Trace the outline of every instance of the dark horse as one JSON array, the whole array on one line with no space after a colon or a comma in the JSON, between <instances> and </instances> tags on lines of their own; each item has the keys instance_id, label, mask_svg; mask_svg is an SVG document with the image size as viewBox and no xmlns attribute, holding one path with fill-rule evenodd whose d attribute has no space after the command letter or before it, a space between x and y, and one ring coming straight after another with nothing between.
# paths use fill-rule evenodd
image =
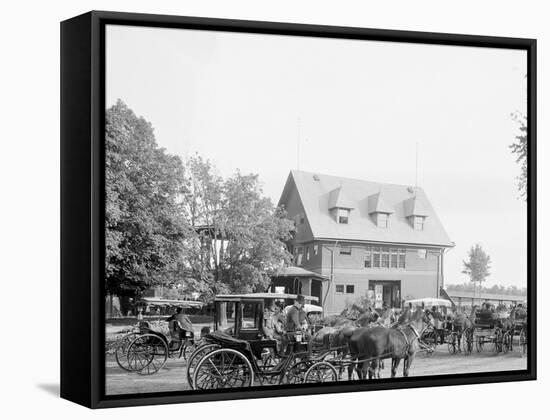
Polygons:
<instances>
[{"instance_id":1,"label":"dark horse","mask_svg":"<svg viewBox=\"0 0 550 420\"><path fill-rule=\"evenodd\" d=\"M380 377L381 359L392 358L391 371L391 378L395 377L400 361L404 359L403 376L408 376L410 367L416 353L419 349L418 341L422 333L428 325L432 323L432 318L429 311L417 310L404 325L394 328L377 327L356 329L349 340L349 347L352 360L358 360L357 367L357 373L360 379L366 378L367 374L369 379Z\"/></svg>"}]
</instances>

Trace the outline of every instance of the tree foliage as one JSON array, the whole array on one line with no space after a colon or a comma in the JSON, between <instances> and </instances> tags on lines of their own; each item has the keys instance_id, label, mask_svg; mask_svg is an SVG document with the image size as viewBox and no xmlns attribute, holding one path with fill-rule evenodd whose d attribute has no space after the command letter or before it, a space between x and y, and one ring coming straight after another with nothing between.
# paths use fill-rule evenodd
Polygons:
<instances>
[{"instance_id":1,"label":"tree foliage","mask_svg":"<svg viewBox=\"0 0 550 420\"><path fill-rule=\"evenodd\" d=\"M137 117L121 100L106 111L106 154L105 159L106 215L105 272L107 293L122 295L134 295L145 289L158 285L177 286L182 294L200 293L206 300L214 293L264 291L270 281L270 274L291 260L283 242L289 240L293 225L282 210L276 207L263 194L258 176L253 174L243 175L238 171L226 179L220 176L211 162L195 154L184 163L179 157L171 155L157 145L151 125L141 117Z\"/></svg>"},{"instance_id":2,"label":"tree foliage","mask_svg":"<svg viewBox=\"0 0 550 420\"><path fill-rule=\"evenodd\" d=\"M137 117L121 100L106 111L105 184L105 229L105 271L107 292L120 295L132 295L142 290L163 282L167 274L174 271L182 257L182 242L185 237L178 198L182 191L183 167L181 159L168 153L157 145L151 125L141 117Z\"/></svg>"},{"instance_id":3,"label":"tree foliage","mask_svg":"<svg viewBox=\"0 0 550 420\"><path fill-rule=\"evenodd\" d=\"M525 296L527 292L527 288L521 288L514 285L506 287L502 285L494 285L490 287L482 287L478 290L484 293L488 293L504 295ZM459 284L450 284L446 286L446 291L463 292L473 292L475 285L471 282L467 283Z\"/></svg>"},{"instance_id":4,"label":"tree foliage","mask_svg":"<svg viewBox=\"0 0 550 420\"><path fill-rule=\"evenodd\" d=\"M518 113L512 115L513 119L519 123L519 134L515 136L516 141L509 146L512 152L516 157L516 161L520 166L520 175L517 177L518 181L518 187L521 197L526 198L527 194L527 153L528 149L527 138L527 121L526 116Z\"/></svg>"},{"instance_id":5,"label":"tree foliage","mask_svg":"<svg viewBox=\"0 0 550 420\"><path fill-rule=\"evenodd\" d=\"M491 260L489 255L485 251L480 244L471 247L468 253L468 261L463 261L464 269L462 272L470 277L470 281L475 284L476 282L480 284L490 275L490 268Z\"/></svg>"},{"instance_id":6,"label":"tree foliage","mask_svg":"<svg viewBox=\"0 0 550 420\"><path fill-rule=\"evenodd\" d=\"M207 160L195 155L186 162L188 173L188 186L184 203L184 212L194 233L193 238L187 242L189 266L193 273L193 278L200 279L202 291L210 293L237 292L245 293L257 290L264 290L269 284L270 280L269 276L284 264L290 262L290 256L283 243L289 239L293 225L282 210L273 206L270 199L263 197L258 175L243 175L239 171L225 180L216 174L214 166Z\"/></svg>"}]
</instances>

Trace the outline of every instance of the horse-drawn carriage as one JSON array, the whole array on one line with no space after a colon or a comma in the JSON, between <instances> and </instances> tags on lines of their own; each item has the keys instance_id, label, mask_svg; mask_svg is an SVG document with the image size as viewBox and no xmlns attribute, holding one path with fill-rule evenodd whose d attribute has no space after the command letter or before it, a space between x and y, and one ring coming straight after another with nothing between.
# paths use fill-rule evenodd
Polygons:
<instances>
[{"instance_id":1,"label":"horse-drawn carriage","mask_svg":"<svg viewBox=\"0 0 550 420\"><path fill-rule=\"evenodd\" d=\"M188 358L195 348L195 341L194 332L190 329L186 330L179 327L177 322L160 320L152 322L142 320L127 334L118 340L115 345L115 358L118 365L124 370L144 375L150 375L159 371L165 364L169 358ZM162 299L144 298L139 304L157 306L166 305L181 308L189 308L202 306L202 303L194 301L168 300ZM163 326L168 322L169 330L165 333Z\"/></svg>"},{"instance_id":2,"label":"horse-drawn carriage","mask_svg":"<svg viewBox=\"0 0 550 420\"><path fill-rule=\"evenodd\" d=\"M513 308L508 317L503 323L503 351L508 352L513 350L513 345L514 337L518 336L518 341L522 357L527 355L527 312L524 307L521 305Z\"/></svg>"},{"instance_id":3,"label":"horse-drawn carriage","mask_svg":"<svg viewBox=\"0 0 550 420\"><path fill-rule=\"evenodd\" d=\"M491 350L497 353L502 352L507 353L513 349L513 344L514 336L519 336L519 342L522 354L525 354L527 350L527 327L526 312L513 308L509 314L505 313L500 313L490 308L489 305L485 305L481 310L473 309L470 317L472 321L472 325L468 330L467 338L468 342L473 342L477 351L482 353L489 345Z\"/></svg>"},{"instance_id":4,"label":"horse-drawn carriage","mask_svg":"<svg viewBox=\"0 0 550 420\"><path fill-rule=\"evenodd\" d=\"M192 389L208 389L246 387L256 384L262 385L290 383L338 381L337 371L331 364L323 361L325 354L313 354L310 344L300 332L293 333L290 339L285 333L278 339L266 336L264 326L265 314L269 304L276 300L287 303L297 298L298 295L273 293L253 293L241 295L217 295L214 300L215 315L213 332L205 336L205 343L199 347L190 355L187 365L187 379ZM306 300L315 301L315 297L306 296Z\"/></svg>"},{"instance_id":5,"label":"horse-drawn carriage","mask_svg":"<svg viewBox=\"0 0 550 420\"><path fill-rule=\"evenodd\" d=\"M354 371L362 378L378 377L384 359L391 359L392 377L395 376L400 360L404 358L404 376L408 375L409 368L415 354L422 349L422 333L431 322L430 311L419 310L410 314L401 324L393 326L347 324L349 336L341 328L335 334L343 333L344 340L327 340L327 345L313 346L313 340L306 338L301 332L283 333L280 340L266 337L263 328L263 320L268 301L275 299L295 299L296 295L263 293L257 294L216 296L215 301L215 316L214 331L204 337L204 344L197 348L189 358L187 365L187 380L192 389L209 389L243 387L256 385L291 384L338 381L346 368L350 379ZM368 348L367 340L373 340L378 344L372 353Z\"/></svg>"}]
</instances>

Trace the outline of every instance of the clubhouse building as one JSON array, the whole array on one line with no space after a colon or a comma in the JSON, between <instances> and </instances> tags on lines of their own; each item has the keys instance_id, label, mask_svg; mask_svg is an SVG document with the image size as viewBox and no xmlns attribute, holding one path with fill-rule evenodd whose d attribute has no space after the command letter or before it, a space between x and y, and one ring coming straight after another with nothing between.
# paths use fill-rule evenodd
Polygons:
<instances>
[{"instance_id":1,"label":"clubhouse building","mask_svg":"<svg viewBox=\"0 0 550 420\"><path fill-rule=\"evenodd\" d=\"M338 313L349 303L356 301L362 296L369 296L379 308L385 303L397 308L407 299L439 296L444 283L444 253L454 246L422 189L401 185L385 184L293 170L289 175L279 202L295 222L295 233L288 246L294 257L294 267L288 268L279 276L273 278L272 289L294 293L301 293L318 297L327 314Z\"/></svg>"}]
</instances>

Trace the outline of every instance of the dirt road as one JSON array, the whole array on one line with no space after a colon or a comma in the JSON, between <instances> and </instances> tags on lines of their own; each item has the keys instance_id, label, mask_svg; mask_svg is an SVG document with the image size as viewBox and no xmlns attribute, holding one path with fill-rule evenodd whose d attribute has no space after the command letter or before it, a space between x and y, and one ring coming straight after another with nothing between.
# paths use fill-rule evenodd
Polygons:
<instances>
[{"instance_id":1,"label":"dirt road","mask_svg":"<svg viewBox=\"0 0 550 420\"><path fill-rule=\"evenodd\" d=\"M513 353L504 354L487 351L480 353L475 352L469 356L461 354L450 355L445 346L440 346L432 356L428 357L419 355L414 360L410 370L410 376L440 375L462 373L473 373L497 371L522 370L527 368L527 359L521 356L517 347ZM134 373L125 372L117 365L113 356L109 355L107 359L106 374L106 391L107 395L131 393L141 393L190 390L186 378L186 362L182 359L169 359L164 367L156 374L149 376L144 376ZM389 363L386 363L386 369L382 371L382 377L389 377ZM402 376L402 362L398 373L398 377Z\"/></svg>"}]
</instances>

